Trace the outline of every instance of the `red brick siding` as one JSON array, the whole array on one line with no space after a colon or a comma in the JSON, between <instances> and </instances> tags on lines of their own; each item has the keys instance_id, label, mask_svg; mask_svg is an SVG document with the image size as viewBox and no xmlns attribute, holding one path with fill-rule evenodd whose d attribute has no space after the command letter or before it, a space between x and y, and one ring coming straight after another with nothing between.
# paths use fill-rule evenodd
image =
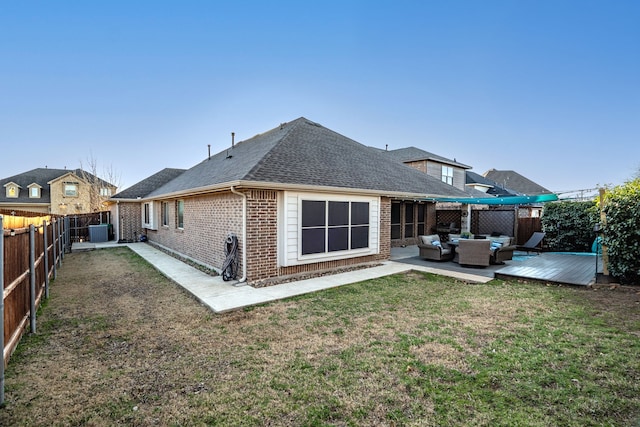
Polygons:
<instances>
[{"instance_id":1,"label":"red brick siding","mask_svg":"<svg viewBox=\"0 0 640 427\"><path fill-rule=\"evenodd\" d=\"M116 210L111 212L114 216L119 215L117 223L118 227L118 239L121 241L127 241L134 242L139 240L139 237L142 232L142 225L141 206L139 202L131 203L119 202Z\"/></svg>"},{"instance_id":2,"label":"red brick siding","mask_svg":"<svg viewBox=\"0 0 640 427\"><path fill-rule=\"evenodd\" d=\"M251 283L266 278L278 276L277 234L278 230L277 219L277 191L263 190L251 190L246 192L247 197L247 281Z\"/></svg>"},{"instance_id":3,"label":"red brick siding","mask_svg":"<svg viewBox=\"0 0 640 427\"><path fill-rule=\"evenodd\" d=\"M230 192L226 192L181 199L175 199L169 200L169 207L168 226L158 225L158 230L148 230L147 235L150 241L169 248L178 253L215 268L221 268L225 258L224 249L228 233L233 233L238 237L239 247L239 274L242 270L242 251L243 247L242 236L242 201L241 197ZM184 200L184 229L177 229L176 208L177 200ZM154 207L157 211L159 225L161 225L161 216L162 202L155 202Z\"/></svg>"}]
</instances>

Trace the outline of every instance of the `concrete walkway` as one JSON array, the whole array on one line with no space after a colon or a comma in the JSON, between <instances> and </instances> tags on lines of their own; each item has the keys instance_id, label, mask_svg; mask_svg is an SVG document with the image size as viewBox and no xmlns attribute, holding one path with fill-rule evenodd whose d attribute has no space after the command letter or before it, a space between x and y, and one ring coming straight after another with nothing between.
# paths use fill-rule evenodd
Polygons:
<instances>
[{"instance_id":1,"label":"concrete walkway","mask_svg":"<svg viewBox=\"0 0 640 427\"><path fill-rule=\"evenodd\" d=\"M121 246L126 246L146 260L164 275L172 280L189 292L198 300L216 313L221 313L263 303L376 278L408 271L415 270L452 277L468 282L485 283L493 279L482 276L402 263L402 259L415 256L416 247L399 248L393 252L392 261L384 262L379 266L281 284L262 288L254 288L243 283L222 281L221 276L211 276L145 243L120 244L109 242L107 243L74 243L71 252Z\"/></svg>"}]
</instances>

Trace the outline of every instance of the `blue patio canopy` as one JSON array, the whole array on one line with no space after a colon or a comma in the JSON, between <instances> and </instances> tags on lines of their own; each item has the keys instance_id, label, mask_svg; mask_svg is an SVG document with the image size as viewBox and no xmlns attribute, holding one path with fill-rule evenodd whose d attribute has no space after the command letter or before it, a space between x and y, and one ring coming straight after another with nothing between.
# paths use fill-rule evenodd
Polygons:
<instances>
[{"instance_id":1,"label":"blue patio canopy","mask_svg":"<svg viewBox=\"0 0 640 427\"><path fill-rule=\"evenodd\" d=\"M449 198L443 197L441 198L437 197L424 199L426 200L437 202L448 202L468 204L500 205L521 205L537 203L549 202L558 200L558 195L551 193L553 194L547 194L524 196L481 197L481 198L472 197L464 198Z\"/></svg>"}]
</instances>

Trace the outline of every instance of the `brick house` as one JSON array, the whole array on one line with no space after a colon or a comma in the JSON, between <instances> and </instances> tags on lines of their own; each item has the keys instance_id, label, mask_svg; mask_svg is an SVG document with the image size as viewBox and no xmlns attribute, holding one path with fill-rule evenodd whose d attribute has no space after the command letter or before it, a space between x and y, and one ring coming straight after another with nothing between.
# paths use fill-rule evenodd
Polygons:
<instances>
[{"instance_id":1,"label":"brick house","mask_svg":"<svg viewBox=\"0 0 640 427\"><path fill-rule=\"evenodd\" d=\"M102 210L102 203L108 199L116 190L115 186L81 169L70 170L62 169L38 168L0 180L0 185L4 191L0 191L0 209L8 210L33 212L58 215L81 214Z\"/></svg>"},{"instance_id":2,"label":"brick house","mask_svg":"<svg viewBox=\"0 0 640 427\"><path fill-rule=\"evenodd\" d=\"M157 186L140 183L140 194L126 190L112 197L111 209L119 223L114 226L115 230L142 229L150 243L219 271L225 260L225 241L230 232L239 240L240 278L253 285L263 285L274 279L380 261L390 258L392 201L410 200L423 206L423 221L410 224L416 236L434 224L433 203L419 201L435 197L465 197L464 192L429 175L390 159L383 154L304 118L300 118L233 145ZM123 215L124 206L131 214Z\"/></svg>"}]
</instances>

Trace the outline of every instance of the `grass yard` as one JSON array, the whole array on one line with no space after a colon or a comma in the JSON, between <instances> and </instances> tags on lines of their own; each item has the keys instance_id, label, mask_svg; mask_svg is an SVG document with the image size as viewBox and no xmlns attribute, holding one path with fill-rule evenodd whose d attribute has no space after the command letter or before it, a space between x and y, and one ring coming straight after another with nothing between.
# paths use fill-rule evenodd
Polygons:
<instances>
[{"instance_id":1,"label":"grass yard","mask_svg":"<svg viewBox=\"0 0 640 427\"><path fill-rule=\"evenodd\" d=\"M25 336L6 370L6 406L0 410L0 425L289 425L312 426L335 425L413 425L640 426L640 294L632 289L592 290L497 281L475 286L447 278L417 272L392 276L216 316L125 247L68 255L51 290L51 297L39 311L37 335Z\"/></svg>"}]
</instances>

